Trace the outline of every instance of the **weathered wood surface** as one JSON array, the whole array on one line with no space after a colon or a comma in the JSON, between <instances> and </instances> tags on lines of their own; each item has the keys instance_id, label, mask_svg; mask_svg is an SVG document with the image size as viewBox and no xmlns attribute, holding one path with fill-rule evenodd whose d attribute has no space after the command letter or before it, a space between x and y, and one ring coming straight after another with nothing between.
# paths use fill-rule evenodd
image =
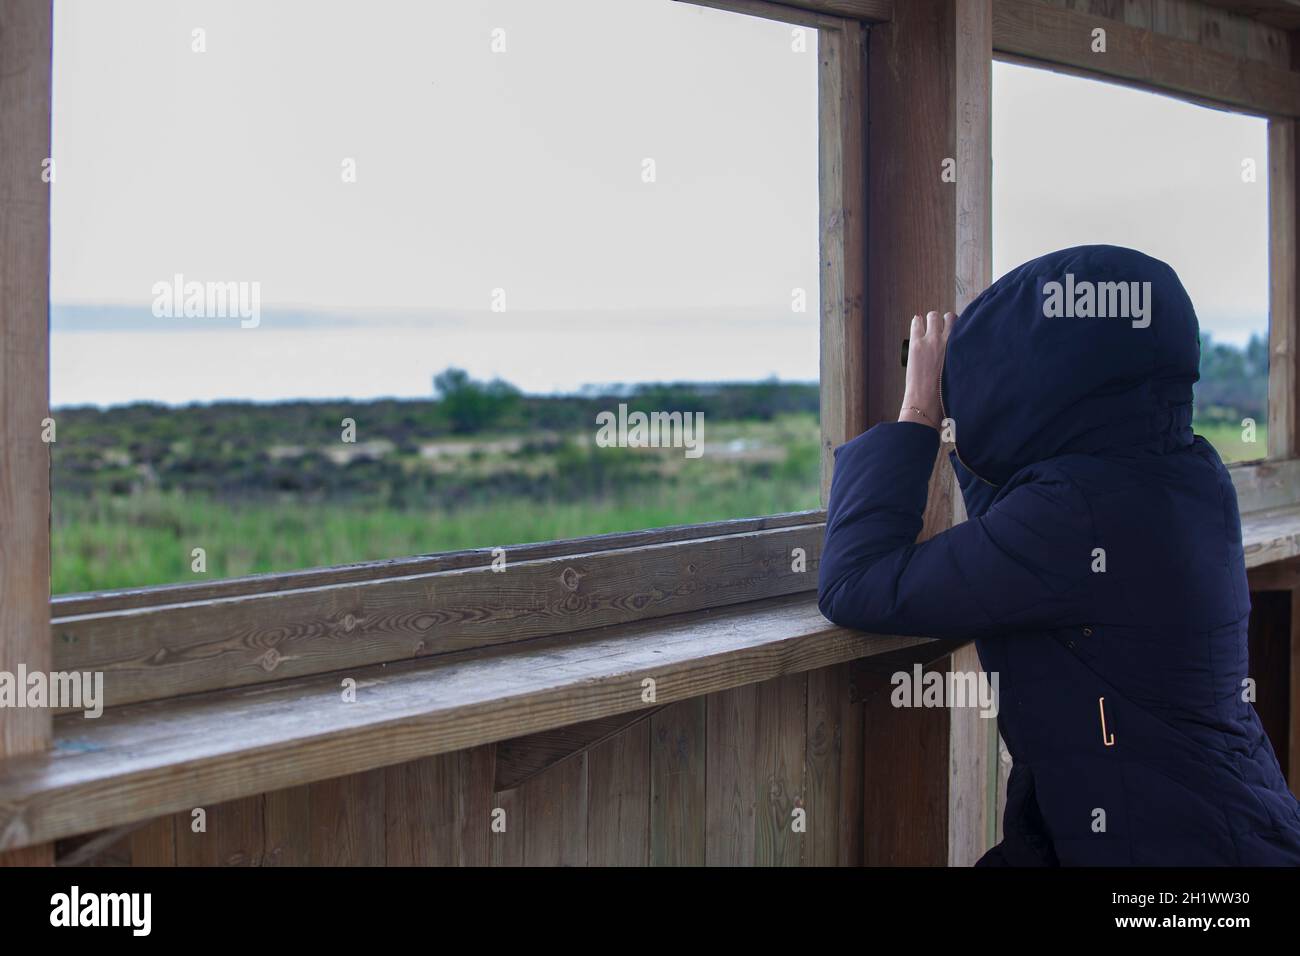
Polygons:
<instances>
[{"instance_id":1,"label":"weathered wood surface","mask_svg":"<svg viewBox=\"0 0 1300 956\"><path fill-rule=\"evenodd\" d=\"M859 24L845 24L842 29L819 34L819 163L821 294L820 337L821 472L823 504L827 499L833 470L835 448L868 428L867 384L868 351L865 320L866 292L866 95L866 32Z\"/></svg>"},{"instance_id":2,"label":"weathered wood surface","mask_svg":"<svg viewBox=\"0 0 1300 956\"><path fill-rule=\"evenodd\" d=\"M1229 471L1237 494L1239 510L1243 516L1293 506L1300 502L1300 459L1265 461L1230 466Z\"/></svg>"},{"instance_id":3,"label":"weathered wood surface","mask_svg":"<svg viewBox=\"0 0 1300 956\"><path fill-rule=\"evenodd\" d=\"M1283 561L1300 555L1300 506L1242 515L1241 521L1246 565L1248 569L1274 562Z\"/></svg>"},{"instance_id":4,"label":"weathered wood surface","mask_svg":"<svg viewBox=\"0 0 1300 956\"><path fill-rule=\"evenodd\" d=\"M49 447L41 437L49 409L48 299L50 187L43 179L44 163L50 155L52 12L50 0L6 0L0 21L0 671L49 671ZM50 740L51 714L44 708L0 710L0 758L43 750ZM0 855L0 865L51 865L52 847L34 847L24 852Z\"/></svg>"},{"instance_id":5,"label":"weathered wood surface","mask_svg":"<svg viewBox=\"0 0 1300 956\"><path fill-rule=\"evenodd\" d=\"M657 866L702 866L706 860L707 815L706 810L706 698L696 698L681 701L657 713L651 720L650 757L651 803L651 864Z\"/></svg>"},{"instance_id":6,"label":"weathered wood surface","mask_svg":"<svg viewBox=\"0 0 1300 956\"><path fill-rule=\"evenodd\" d=\"M408 577L439 572L482 568L491 565L496 545L480 548L434 554L198 582L58 595L51 600L52 618L68 618L145 607L204 602L226 598ZM824 510L813 510L783 514L597 535L545 542L502 545L509 563L515 563L596 553L822 523L825 517Z\"/></svg>"},{"instance_id":7,"label":"weathered wood surface","mask_svg":"<svg viewBox=\"0 0 1300 956\"><path fill-rule=\"evenodd\" d=\"M642 720L596 745L588 753L587 776L588 794L587 847L589 864L597 866L644 866L650 864L651 820L650 720Z\"/></svg>"},{"instance_id":8,"label":"weathered wood surface","mask_svg":"<svg viewBox=\"0 0 1300 956\"><path fill-rule=\"evenodd\" d=\"M1300 382L1297 372L1297 338L1300 334L1300 300L1297 280L1300 261L1297 257L1297 186L1296 119L1274 119L1268 122L1269 244L1269 272L1270 284L1267 454L1271 458L1292 459L1300 448L1297 432L1297 387ZM1293 485L1285 490L1291 494L1290 503L1300 501L1296 494L1300 489Z\"/></svg>"},{"instance_id":9,"label":"weathered wood surface","mask_svg":"<svg viewBox=\"0 0 1300 956\"><path fill-rule=\"evenodd\" d=\"M866 371L868 423L896 418L906 373L898 358L914 313L958 311L989 284L991 264L991 73L993 17L991 0L911 0L896 6L893 21L871 28L868 55L868 210L867 340L870 362ZM864 861L869 864L947 864L951 802L969 808L976 798L962 795L969 789L984 792L980 763L962 763L961 773L954 773L953 752L965 759L967 748L946 710L911 710L891 707L886 694L870 693L865 704ZM942 448L931 478L922 539L948 528L958 513L953 476Z\"/></svg>"},{"instance_id":10,"label":"weathered wood surface","mask_svg":"<svg viewBox=\"0 0 1300 956\"><path fill-rule=\"evenodd\" d=\"M356 682L356 702L342 701L341 673L114 709L93 722L72 714L58 719L55 752L16 758L0 768L0 847L7 848L117 825L165 813L390 765L642 708L645 682L652 679L660 705L925 642L922 638L867 635L830 625L808 598L786 598L731 611L721 610L543 639L521 645L352 672Z\"/></svg>"},{"instance_id":11,"label":"weathered wood surface","mask_svg":"<svg viewBox=\"0 0 1300 956\"><path fill-rule=\"evenodd\" d=\"M696 860L712 865L857 865L862 857L863 706L850 700L848 666L838 665L676 703L655 713L664 720L642 719L580 753L531 775L517 787L494 791L495 759L502 746L522 746L513 740L417 760L377 770L208 806L207 833L192 833L189 811L62 844L64 856L91 865L144 865L207 864L448 866L457 865L641 865ZM792 809L804 810L806 827L795 826Z\"/></svg>"},{"instance_id":12,"label":"weathered wood surface","mask_svg":"<svg viewBox=\"0 0 1300 956\"><path fill-rule=\"evenodd\" d=\"M798 24L832 29L837 28L844 20L872 22L888 20L892 17L895 0L682 0L687 3Z\"/></svg>"},{"instance_id":13,"label":"weathered wood surface","mask_svg":"<svg viewBox=\"0 0 1300 956\"><path fill-rule=\"evenodd\" d=\"M809 8L793 6L771 0L677 0L693 6L706 7L728 12L767 19L794 25L824 30L840 29L844 22L842 18Z\"/></svg>"},{"instance_id":14,"label":"weathered wood surface","mask_svg":"<svg viewBox=\"0 0 1300 956\"><path fill-rule=\"evenodd\" d=\"M387 578L58 618L53 623L55 668L70 671L103 671L108 706L265 683L354 667L414 659L789 594L815 589L823 525L798 525L697 539L511 562L499 573L488 565ZM795 562L796 549L802 549L803 563Z\"/></svg>"},{"instance_id":15,"label":"weathered wood surface","mask_svg":"<svg viewBox=\"0 0 1300 956\"><path fill-rule=\"evenodd\" d=\"M996 52L1224 105L1263 115L1300 116L1300 76L1279 63L1248 58L1245 47L1239 52L1225 52L1200 38L1194 40L1116 19L1102 18L1038 0L996 0L993 9L993 39ZM1093 52L1093 30L1099 27L1106 29L1106 52ZM1153 20L1172 32L1179 21L1176 15L1157 17L1153 7Z\"/></svg>"},{"instance_id":16,"label":"weathered wood surface","mask_svg":"<svg viewBox=\"0 0 1300 956\"><path fill-rule=\"evenodd\" d=\"M565 759L570 759L590 750L635 724L648 719L661 708L651 708L611 716L504 741L497 745L496 755L495 790L513 789Z\"/></svg>"},{"instance_id":17,"label":"weathered wood surface","mask_svg":"<svg viewBox=\"0 0 1300 956\"><path fill-rule=\"evenodd\" d=\"M1208 6L1231 11L1286 31L1300 29L1300 0L1204 0Z\"/></svg>"},{"instance_id":18,"label":"weathered wood surface","mask_svg":"<svg viewBox=\"0 0 1300 956\"><path fill-rule=\"evenodd\" d=\"M1261 61L1285 68L1289 67L1288 30L1251 16L1254 8L1262 5L1246 0L1230 0L1202 2L1195 0L1041 0L1050 5L1089 15L1104 25L1107 19L1115 20L1159 34L1193 42L1212 50Z\"/></svg>"}]
</instances>

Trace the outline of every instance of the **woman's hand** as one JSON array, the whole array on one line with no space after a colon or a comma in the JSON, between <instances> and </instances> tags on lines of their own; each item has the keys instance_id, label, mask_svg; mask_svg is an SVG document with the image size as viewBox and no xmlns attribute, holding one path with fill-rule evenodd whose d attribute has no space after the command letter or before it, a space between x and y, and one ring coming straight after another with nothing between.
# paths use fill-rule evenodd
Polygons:
<instances>
[{"instance_id":1,"label":"woman's hand","mask_svg":"<svg viewBox=\"0 0 1300 956\"><path fill-rule=\"evenodd\" d=\"M950 312L942 316L932 310L925 318L914 316L911 325L907 359L905 392L898 420L926 424L939 429L942 415L939 391L939 382L949 333L956 316Z\"/></svg>"}]
</instances>

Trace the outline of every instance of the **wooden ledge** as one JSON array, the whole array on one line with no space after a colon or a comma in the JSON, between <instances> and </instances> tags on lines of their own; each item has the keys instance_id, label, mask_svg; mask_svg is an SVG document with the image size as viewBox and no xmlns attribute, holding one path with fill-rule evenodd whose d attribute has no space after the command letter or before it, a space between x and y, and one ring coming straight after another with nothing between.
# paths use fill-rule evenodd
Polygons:
<instances>
[{"instance_id":1,"label":"wooden ledge","mask_svg":"<svg viewBox=\"0 0 1300 956\"><path fill-rule=\"evenodd\" d=\"M56 718L54 750L0 762L0 851L388 765L710 693L779 676L933 643L925 638L869 635L834 626L820 615L813 596L806 594L532 640L489 649L112 708L97 720L74 714ZM355 680L355 702L344 702L343 686L347 679ZM653 680L654 701L642 696Z\"/></svg>"},{"instance_id":2,"label":"wooden ledge","mask_svg":"<svg viewBox=\"0 0 1300 956\"><path fill-rule=\"evenodd\" d=\"M1245 562L1248 569L1293 558L1300 554L1300 504L1243 514L1241 520Z\"/></svg>"}]
</instances>

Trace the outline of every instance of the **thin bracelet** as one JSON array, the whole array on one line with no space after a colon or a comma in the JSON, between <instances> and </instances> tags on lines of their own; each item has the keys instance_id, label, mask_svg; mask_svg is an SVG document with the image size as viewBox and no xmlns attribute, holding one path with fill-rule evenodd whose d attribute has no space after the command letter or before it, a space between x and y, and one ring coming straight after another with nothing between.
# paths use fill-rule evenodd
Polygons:
<instances>
[{"instance_id":1,"label":"thin bracelet","mask_svg":"<svg viewBox=\"0 0 1300 956\"><path fill-rule=\"evenodd\" d=\"M909 405L903 407L903 410L911 410L916 412L934 427L938 427L926 413L918 407Z\"/></svg>"}]
</instances>

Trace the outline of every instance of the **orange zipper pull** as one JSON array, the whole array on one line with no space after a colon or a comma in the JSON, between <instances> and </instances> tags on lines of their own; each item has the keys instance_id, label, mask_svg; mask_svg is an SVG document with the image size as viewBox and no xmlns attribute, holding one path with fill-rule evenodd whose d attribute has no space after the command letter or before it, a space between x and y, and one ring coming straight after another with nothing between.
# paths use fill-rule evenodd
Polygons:
<instances>
[{"instance_id":1,"label":"orange zipper pull","mask_svg":"<svg viewBox=\"0 0 1300 956\"><path fill-rule=\"evenodd\" d=\"M1099 707L1102 736L1104 746L1109 747L1114 746L1115 740L1113 733L1108 735L1106 727L1106 717L1104 707L1104 697L1099 697Z\"/></svg>"}]
</instances>

